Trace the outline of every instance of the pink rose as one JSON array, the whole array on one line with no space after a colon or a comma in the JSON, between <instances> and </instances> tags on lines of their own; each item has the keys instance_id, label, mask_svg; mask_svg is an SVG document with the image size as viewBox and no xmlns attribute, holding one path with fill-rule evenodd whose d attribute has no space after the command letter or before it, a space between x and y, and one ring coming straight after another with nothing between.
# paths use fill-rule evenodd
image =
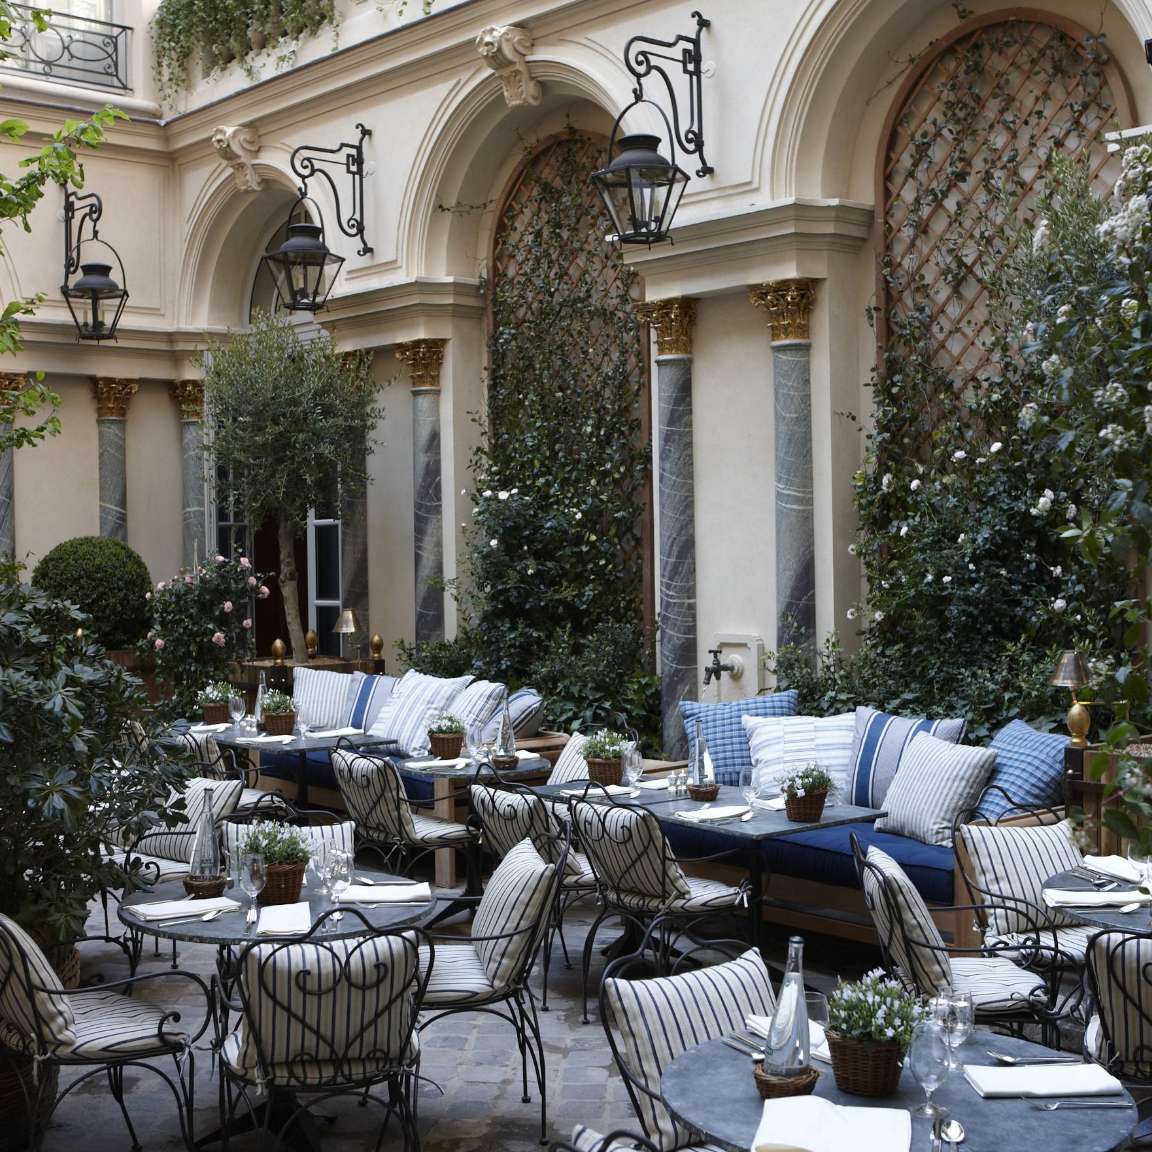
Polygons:
<instances>
[{"instance_id":1,"label":"pink rose","mask_svg":"<svg viewBox=\"0 0 1152 1152\"><path fill-rule=\"evenodd\" d=\"M250 561L245 557L241 557L238 562L241 569L249 569L251 566Z\"/></svg>"},{"instance_id":2,"label":"pink rose","mask_svg":"<svg viewBox=\"0 0 1152 1152\"><path fill-rule=\"evenodd\" d=\"M212 642L218 646L223 647L226 643L226 639L223 633L219 631L215 631L211 638Z\"/></svg>"},{"instance_id":3,"label":"pink rose","mask_svg":"<svg viewBox=\"0 0 1152 1152\"><path fill-rule=\"evenodd\" d=\"M258 582L254 576L248 576L247 583L248 587L256 587Z\"/></svg>"},{"instance_id":4,"label":"pink rose","mask_svg":"<svg viewBox=\"0 0 1152 1152\"><path fill-rule=\"evenodd\" d=\"M266 598L271 594L267 586L261 585L258 594L259 598Z\"/></svg>"},{"instance_id":5,"label":"pink rose","mask_svg":"<svg viewBox=\"0 0 1152 1152\"><path fill-rule=\"evenodd\" d=\"M216 554L213 560L218 564L226 562L226 558L221 554Z\"/></svg>"},{"instance_id":6,"label":"pink rose","mask_svg":"<svg viewBox=\"0 0 1152 1152\"><path fill-rule=\"evenodd\" d=\"M251 629L253 625L251 618L245 618L242 622L242 627L245 629Z\"/></svg>"},{"instance_id":7,"label":"pink rose","mask_svg":"<svg viewBox=\"0 0 1152 1152\"><path fill-rule=\"evenodd\" d=\"M194 582L194 577L190 574L184 575L184 583L187 585L192 585Z\"/></svg>"},{"instance_id":8,"label":"pink rose","mask_svg":"<svg viewBox=\"0 0 1152 1152\"><path fill-rule=\"evenodd\" d=\"M165 645L165 641L161 638L156 638L154 641L154 650L159 651L163 649Z\"/></svg>"},{"instance_id":9,"label":"pink rose","mask_svg":"<svg viewBox=\"0 0 1152 1152\"><path fill-rule=\"evenodd\" d=\"M233 604L231 600L226 600L223 604L223 611L226 613L231 613L233 610Z\"/></svg>"}]
</instances>

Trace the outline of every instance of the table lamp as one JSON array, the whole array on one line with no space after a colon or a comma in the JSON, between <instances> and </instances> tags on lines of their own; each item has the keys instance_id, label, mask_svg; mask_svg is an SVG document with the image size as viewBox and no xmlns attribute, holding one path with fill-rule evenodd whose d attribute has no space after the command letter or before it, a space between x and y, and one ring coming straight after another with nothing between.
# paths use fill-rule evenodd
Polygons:
<instances>
[{"instance_id":1,"label":"table lamp","mask_svg":"<svg viewBox=\"0 0 1152 1152\"><path fill-rule=\"evenodd\" d=\"M1091 723L1091 715L1087 706L1078 700L1078 691L1090 681L1086 662L1082 654L1076 651L1066 651L1061 654L1055 671L1049 682L1052 686L1071 689L1072 697L1072 704L1067 713L1066 724L1071 737L1071 746L1077 748L1087 748L1087 738Z\"/></svg>"},{"instance_id":2,"label":"table lamp","mask_svg":"<svg viewBox=\"0 0 1152 1152\"><path fill-rule=\"evenodd\" d=\"M333 630L334 633L342 636L350 636L358 631L356 620L352 609L344 609L341 614ZM343 655L343 642L341 645L341 655Z\"/></svg>"}]
</instances>

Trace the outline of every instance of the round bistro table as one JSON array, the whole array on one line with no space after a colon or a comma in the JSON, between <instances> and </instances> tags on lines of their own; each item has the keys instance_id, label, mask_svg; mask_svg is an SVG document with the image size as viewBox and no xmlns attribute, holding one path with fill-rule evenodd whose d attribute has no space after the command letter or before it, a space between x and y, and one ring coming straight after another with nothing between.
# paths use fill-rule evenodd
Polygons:
<instances>
[{"instance_id":1,"label":"round bistro table","mask_svg":"<svg viewBox=\"0 0 1152 1152\"><path fill-rule=\"evenodd\" d=\"M1130 1108L1072 1109L1045 1112L1033 1108L1028 1100L1016 1098L985 1099L979 1096L960 1072L953 1072L934 1095L966 1129L966 1139L956 1152L1107 1152L1121 1145L1138 1121L1135 1103L1128 1093L1107 1100L1126 1099ZM683 1123L703 1133L707 1140L733 1152L748 1152L762 1117L763 1104L754 1082L751 1059L716 1039L688 1050L670 1064L662 1077L661 1092L669 1111ZM837 1090L831 1066L817 1061L821 1074L814 1093L839 1105L911 1109L923 1102L924 1094L905 1067L896 1096L874 1099L850 1095ZM986 1053L986 1048L1018 1057L1051 1055L1051 1049L977 1028L956 1054L961 1063L990 1065L995 1063ZM924 1152L930 1143L931 1120L912 1116L911 1152Z\"/></svg>"},{"instance_id":2,"label":"round bistro table","mask_svg":"<svg viewBox=\"0 0 1152 1152\"><path fill-rule=\"evenodd\" d=\"M1063 913L1085 926L1117 931L1133 935L1152 935L1152 905L1146 904L1130 913L1121 913L1118 908L1092 907L1061 907L1050 911ZM1049 877L1044 883L1044 887L1069 891L1098 891L1091 882L1070 872L1062 872ZM1122 889L1135 887L1121 882Z\"/></svg>"}]
</instances>

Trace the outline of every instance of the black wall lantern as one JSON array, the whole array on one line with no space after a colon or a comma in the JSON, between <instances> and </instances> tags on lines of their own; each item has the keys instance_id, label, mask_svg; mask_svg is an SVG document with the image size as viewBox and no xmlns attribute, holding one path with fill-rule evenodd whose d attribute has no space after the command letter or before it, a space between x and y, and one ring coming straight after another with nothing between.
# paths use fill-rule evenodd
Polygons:
<instances>
[{"instance_id":1,"label":"black wall lantern","mask_svg":"<svg viewBox=\"0 0 1152 1152\"><path fill-rule=\"evenodd\" d=\"M632 103L617 117L609 141L609 164L591 175L615 227L614 239L625 244L651 245L668 239L671 226L689 176L676 164L676 150L697 155L700 162L695 174L701 178L715 171L705 159L701 109L702 68L700 44L702 31L711 25L698 11L692 13L697 25L694 36L678 35L674 40L666 41L638 35L629 40L625 49L625 65L636 80ZM661 137L645 134L617 136L623 117L641 102L656 107L668 129L670 159L660 154ZM672 77L662 62L679 65L688 83L688 122L683 126ZM644 97L643 79L653 74L659 76L667 89L671 108L671 119L658 104Z\"/></svg>"},{"instance_id":2,"label":"black wall lantern","mask_svg":"<svg viewBox=\"0 0 1152 1152\"><path fill-rule=\"evenodd\" d=\"M97 193L75 194L69 186L64 185L65 263L61 293L69 309L80 340L96 342L115 339L117 327L129 296L126 286L123 264L116 250L99 238L98 225L102 215L102 200ZM104 254L89 251L87 260L82 258L82 248L85 244L106 249L112 259L102 258ZM113 259L119 275L119 282L112 277ZM91 233L87 240L83 237L86 222ZM77 272L81 273L75 280L71 279Z\"/></svg>"},{"instance_id":3,"label":"black wall lantern","mask_svg":"<svg viewBox=\"0 0 1152 1152\"><path fill-rule=\"evenodd\" d=\"M308 194L308 181L314 177L321 177L327 182L335 202L338 224L343 234L360 240L359 255L368 255L374 250L366 244L364 224L364 190L365 168L363 143L372 133L362 124L356 124L360 136L355 143L343 143L332 149L303 145L293 150L290 167L301 182L298 197L289 212L286 239L277 250L266 254L263 258L273 278L281 307L287 310L314 312L323 309L344 259L332 253L325 242L323 218L318 205ZM346 218L342 213L338 186L329 169L318 164L341 168L351 179L351 208ZM313 203L318 223L313 223L303 211L304 202ZM303 220L293 221L298 208L302 210Z\"/></svg>"}]
</instances>

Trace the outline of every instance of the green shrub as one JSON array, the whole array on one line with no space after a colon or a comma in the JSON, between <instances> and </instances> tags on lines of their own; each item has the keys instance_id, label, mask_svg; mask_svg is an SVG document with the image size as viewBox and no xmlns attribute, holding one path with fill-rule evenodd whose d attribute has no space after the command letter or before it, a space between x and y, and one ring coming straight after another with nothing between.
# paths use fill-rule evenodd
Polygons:
<instances>
[{"instance_id":1,"label":"green shrub","mask_svg":"<svg viewBox=\"0 0 1152 1152\"><path fill-rule=\"evenodd\" d=\"M102 537L77 537L60 543L44 556L34 571L32 583L54 597L72 602L90 617L90 627L96 639L107 649L119 649L135 645L147 632L150 622L148 595L152 586L148 569L138 554L123 541Z\"/></svg>"}]
</instances>

